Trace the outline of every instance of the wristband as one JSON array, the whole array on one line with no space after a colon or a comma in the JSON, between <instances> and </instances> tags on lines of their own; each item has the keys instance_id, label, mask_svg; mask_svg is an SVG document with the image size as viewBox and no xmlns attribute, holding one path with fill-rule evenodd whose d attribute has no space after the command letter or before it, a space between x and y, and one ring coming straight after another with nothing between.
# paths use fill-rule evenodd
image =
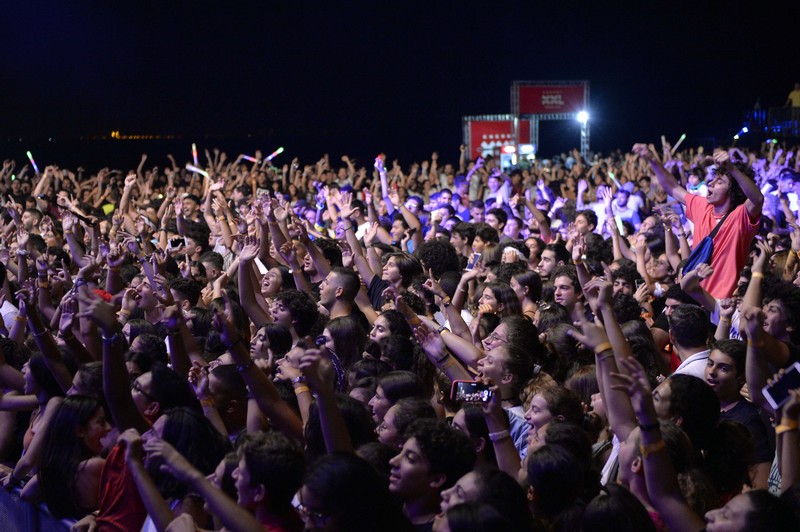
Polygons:
<instances>
[{"instance_id":1,"label":"wristband","mask_svg":"<svg viewBox=\"0 0 800 532\"><path fill-rule=\"evenodd\" d=\"M301 385L301 386L294 387L294 391L295 395L299 396L301 394L306 392L310 393L310 389L309 386L305 385Z\"/></svg>"},{"instance_id":2,"label":"wristband","mask_svg":"<svg viewBox=\"0 0 800 532\"><path fill-rule=\"evenodd\" d=\"M437 329L437 333L441 334L444 331L448 331L449 333L449 329L443 325Z\"/></svg>"},{"instance_id":3,"label":"wristband","mask_svg":"<svg viewBox=\"0 0 800 532\"><path fill-rule=\"evenodd\" d=\"M510 434L509 430L502 430L504 431L492 432L488 434L490 441L495 442L502 441L503 439L510 438Z\"/></svg>"},{"instance_id":4,"label":"wristband","mask_svg":"<svg viewBox=\"0 0 800 532\"><path fill-rule=\"evenodd\" d=\"M119 313L120 315L124 315L126 317L130 317L131 313L131 311L127 309L120 309Z\"/></svg>"},{"instance_id":5,"label":"wristband","mask_svg":"<svg viewBox=\"0 0 800 532\"><path fill-rule=\"evenodd\" d=\"M303 384L307 381L304 375L300 375L291 380L292 384L292 385Z\"/></svg>"},{"instance_id":6,"label":"wristband","mask_svg":"<svg viewBox=\"0 0 800 532\"><path fill-rule=\"evenodd\" d=\"M645 424L639 423L640 430L644 432L650 432L659 428L660 428L660 425L658 421L655 422L651 424Z\"/></svg>"},{"instance_id":7,"label":"wristband","mask_svg":"<svg viewBox=\"0 0 800 532\"><path fill-rule=\"evenodd\" d=\"M781 423L781 424L775 427L775 432L776 436L784 433L785 432L795 431L799 429L797 426L791 426Z\"/></svg>"},{"instance_id":8,"label":"wristband","mask_svg":"<svg viewBox=\"0 0 800 532\"><path fill-rule=\"evenodd\" d=\"M225 344L226 349L229 350L233 347L242 342L243 342L243 337L240 335L238 339L235 341L229 344Z\"/></svg>"},{"instance_id":9,"label":"wristband","mask_svg":"<svg viewBox=\"0 0 800 532\"><path fill-rule=\"evenodd\" d=\"M800 425L797 420L789 418L783 417L782 416L780 423L780 425L788 427L791 427L791 429L796 429L800 428Z\"/></svg>"},{"instance_id":10,"label":"wristband","mask_svg":"<svg viewBox=\"0 0 800 532\"><path fill-rule=\"evenodd\" d=\"M200 403L202 407L215 407L215 402L213 397L207 397L199 400Z\"/></svg>"},{"instance_id":11,"label":"wristband","mask_svg":"<svg viewBox=\"0 0 800 532\"><path fill-rule=\"evenodd\" d=\"M751 279L764 279L764 274L761 272L752 272L751 277Z\"/></svg>"},{"instance_id":12,"label":"wristband","mask_svg":"<svg viewBox=\"0 0 800 532\"><path fill-rule=\"evenodd\" d=\"M642 456L644 458L654 453L664 450L666 447L664 440L663 439L652 444L644 445L640 445L639 449Z\"/></svg>"},{"instance_id":13,"label":"wristband","mask_svg":"<svg viewBox=\"0 0 800 532\"><path fill-rule=\"evenodd\" d=\"M27 316L21 316L18 314L14 319L19 322L25 322L28 320Z\"/></svg>"},{"instance_id":14,"label":"wristband","mask_svg":"<svg viewBox=\"0 0 800 532\"><path fill-rule=\"evenodd\" d=\"M120 339L121 335L119 331L117 331L110 336L106 338L105 334L101 333L101 339L103 343L108 344L112 344L114 343Z\"/></svg>"},{"instance_id":15,"label":"wristband","mask_svg":"<svg viewBox=\"0 0 800 532\"><path fill-rule=\"evenodd\" d=\"M613 351L608 350L608 351L601 353L596 355L596 361L598 362L602 362L609 358L612 358L614 355Z\"/></svg>"},{"instance_id":16,"label":"wristband","mask_svg":"<svg viewBox=\"0 0 800 532\"><path fill-rule=\"evenodd\" d=\"M594 351L596 355L598 355L605 351L612 350L612 346L610 342L605 342L595 347Z\"/></svg>"},{"instance_id":17,"label":"wristband","mask_svg":"<svg viewBox=\"0 0 800 532\"><path fill-rule=\"evenodd\" d=\"M448 307L450 306L452 302L450 296L444 296L446 297L442 299L442 303L444 307Z\"/></svg>"}]
</instances>

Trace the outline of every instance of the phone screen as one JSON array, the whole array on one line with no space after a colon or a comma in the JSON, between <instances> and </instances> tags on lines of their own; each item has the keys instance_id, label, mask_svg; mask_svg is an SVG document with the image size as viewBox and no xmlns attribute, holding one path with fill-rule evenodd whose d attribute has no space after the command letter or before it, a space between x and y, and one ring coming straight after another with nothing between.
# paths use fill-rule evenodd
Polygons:
<instances>
[{"instance_id":1,"label":"phone screen","mask_svg":"<svg viewBox=\"0 0 800 532\"><path fill-rule=\"evenodd\" d=\"M472 381L454 381L452 385L451 394L451 399L456 401L469 402L487 402L491 399L493 394L488 385Z\"/></svg>"},{"instance_id":2,"label":"phone screen","mask_svg":"<svg viewBox=\"0 0 800 532\"><path fill-rule=\"evenodd\" d=\"M473 253L472 257L469 260L466 267L466 271L472 271L477 264L481 257L481 253Z\"/></svg>"},{"instance_id":3,"label":"phone screen","mask_svg":"<svg viewBox=\"0 0 800 532\"><path fill-rule=\"evenodd\" d=\"M780 409L784 403L789 399L789 390L800 388L800 362L796 362L785 370L784 374L770 385L765 386L762 391L764 396L770 404L776 411Z\"/></svg>"}]
</instances>

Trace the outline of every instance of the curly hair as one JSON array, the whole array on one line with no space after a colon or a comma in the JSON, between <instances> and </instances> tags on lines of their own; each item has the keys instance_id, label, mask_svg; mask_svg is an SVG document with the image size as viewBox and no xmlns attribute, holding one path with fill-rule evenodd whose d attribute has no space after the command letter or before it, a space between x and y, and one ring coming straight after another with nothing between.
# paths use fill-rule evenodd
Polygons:
<instances>
[{"instance_id":1,"label":"curly hair","mask_svg":"<svg viewBox=\"0 0 800 532\"><path fill-rule=\"evenodd\" d=\"M459 259L455 249L449 242L439 239L434 239L423 242L415 251L414 255L420 262L424 271L432 270L433 278L438 279L444 272L451 271L460 271L460 265Z\"/></svg>"},{"instance_id":2,"label":"curly hair","mask_svg":"<svg viewBox=\"0 0 800 532\"><path fill-rule=\"evenodd\" d=\"M317 321L319 317L319 312L316 305L310 295L295 289L282 290L277 296L277 300L285 305L292 317L293 325L298 336L305 336L317 325Z\"/></svg>"},{"instance_id":3,"label":"curly hair","mask_svg":"<svg viewBox=\"0 0 800 532\"><path fill-rule=\"evenodd\" d=\"M476 458L475 450L468 436L441 420L429 419L417 419L409 426L405 434L406 438L414 438L424 457L430 463L430 475L444 474L445 481L441 489L447 489L453 486L457 480L473 468Z\"/></svg>"}]
</instances>

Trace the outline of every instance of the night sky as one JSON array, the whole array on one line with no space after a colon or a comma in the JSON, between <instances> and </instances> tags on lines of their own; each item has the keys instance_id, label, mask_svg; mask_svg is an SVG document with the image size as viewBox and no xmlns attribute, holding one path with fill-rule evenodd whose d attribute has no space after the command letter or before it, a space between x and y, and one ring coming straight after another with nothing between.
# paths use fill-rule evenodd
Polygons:
<instances>
[{"instance_id":1,"label":"night sky","mask_svg":"<svg viewBox=\"0 0 800 532\"><path fill-rule=\"evenodd\" d=\"M593 149L629 148L636 139L657 142L662 133L673 141L685 131L691 139L715 137L719 142L739 131L742 115L760 95L763 106L782 105L800 73L800 7L737 2L720 3L720 8L697 7L701 2L544 2L197 2L164 0L121 2L4 2L0 43L0 157L19 157L34 145L40 158L55 157L67 142L116 130L128 133L181 135L181 146L197 139L201 146L246 151L259 147L268 152L284 144L287 156L299 155L307 161L327 151L337 158L345 152L365 161L382 151L407 163L439 150L445 160L455 160L461 139L462 115L508 113L510 83L515 80L590 80ZM542 127L542 155L578 144L578 125L560 122ZM138 143L129 151L157 153L165 149L158 142ZM86 148L86 158L97 157L96 146Z\"/></svg>"}]
</instances>

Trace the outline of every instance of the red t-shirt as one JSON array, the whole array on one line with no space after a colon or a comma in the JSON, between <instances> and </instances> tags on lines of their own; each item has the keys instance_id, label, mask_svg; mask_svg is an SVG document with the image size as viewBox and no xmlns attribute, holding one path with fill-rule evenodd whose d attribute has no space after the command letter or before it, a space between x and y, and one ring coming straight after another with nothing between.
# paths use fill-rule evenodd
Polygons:
<instances>
[{"instance_id":1,"label":"red t-shirt","mask_svg":"<svg viewBox=\"0 0 800 532\"><path fill-rule=\"evenodd\" d=\"M714 271L712 275L700 283L702 287L717 299L729 298L735 289L741 271L745 266L751 243L759 227L760 214L752 222L744 204L736 207L727 218L715 237L711 265ZM686 215L694 223L694 242L695 246L710 234L721 218L716 218L713 213L713 206L703 197L687 193L686 198Z\"/></svg>"},{"instance_id":2,"label":"red t-shirt","mask_svg":"<svg viewBox=\"0 0 800 532\"><path fill-rule=\"evenodd\" d=\"M97 524L99 532L124 532L141 530L143 524L147 516L147 512L125 460L125 447L118 443L110 453L105 463L101 478L99 509L97 519Z\"/></svg>"}]
</instances>

